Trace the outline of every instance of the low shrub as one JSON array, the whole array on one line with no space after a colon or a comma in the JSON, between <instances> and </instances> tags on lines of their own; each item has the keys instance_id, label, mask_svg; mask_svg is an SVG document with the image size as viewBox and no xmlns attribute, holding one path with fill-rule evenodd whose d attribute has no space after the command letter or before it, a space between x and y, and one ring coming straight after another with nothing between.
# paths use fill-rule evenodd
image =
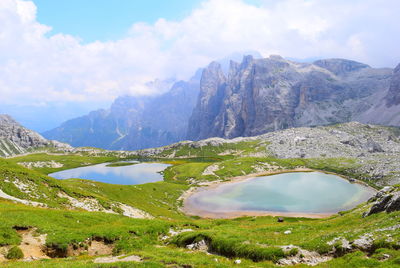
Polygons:
<instances>
[{"instance_id":1,"label":"low shrub","mask_svg":"<svg viewBox=\"0 0 400 268\"><path fill-rule=\"evenodd\" d=\"M11 248L8 252L6 256L7 259L21 259L25 256L24 255L22 251L19 247L15 246Z\"/></svg>"},{"instance_id":2,"label":"low shrub","mask_svg":"<svg viewBox=\"0 0 400 268\"><path fill-rule=\"evenodd\" d=\"M299 252L298 248L293 248L288 252L288 256L296 256Z\"/></svg>"}]
</instances>

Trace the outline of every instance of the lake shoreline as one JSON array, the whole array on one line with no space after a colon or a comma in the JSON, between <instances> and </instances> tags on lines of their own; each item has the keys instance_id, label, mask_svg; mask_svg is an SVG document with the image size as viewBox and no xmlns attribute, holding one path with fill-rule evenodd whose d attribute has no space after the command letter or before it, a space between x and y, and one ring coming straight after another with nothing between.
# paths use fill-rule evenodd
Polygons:
<instances>
[{"instance_id":1,"label":"lake shoreline","mask_svg":"<svg viewBox=\"0 0 400 268\"><path fill-rule=\"evenodd\" d=\"M368 190L376 192L377 190L370 186L366 183L361 181L345 177L336 173L306 168L297 168L293 169L274 171L268 171L248 174L229 178L224 181L219 180L213 181L206 185L198 187L193 187L184 192L178 200L182 200L182 206L179 210L188 216L198 216L202 218L217 219L229 219L248 216L275 216L293 217L316 218L326 218L336 214L339 212L327 213L315 213L287 212L265 211L248 211L244 210L238 211L225 211L215 212L199 209L193 204L189 203L189 197L200 192L210 190L225 184L229 184L241 182L263 176L269 176L287 173L302 172L319 172L337 176L351 183L356 183L362 185L368 189Z\"/></svg>"}]
</instances>

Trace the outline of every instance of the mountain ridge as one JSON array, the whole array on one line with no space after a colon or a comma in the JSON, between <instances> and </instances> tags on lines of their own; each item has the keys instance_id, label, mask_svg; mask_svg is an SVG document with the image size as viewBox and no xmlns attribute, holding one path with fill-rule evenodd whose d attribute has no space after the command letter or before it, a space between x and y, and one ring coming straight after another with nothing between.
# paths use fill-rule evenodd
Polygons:
<instances>
[{"instance_id":1,"label":"mountain ridge","mask_svg":"<svg viewBox=\"0 0 400 268\"><path fill-rule=\"evenodd\" d=\"M200 98L212 101L218 105L207 105L207 102L199 100L189 122L188 139L197 140L215 136L219 137L230 138L241 136L252 136L276 130L295 127L332 124L357 120L365 123L369 123L368 117L363 116L364 113L371 113L375 104L383 100L382 91L386 94L393 77L391 69L387 68L374 69L365 64L345 59L332 59L318 60L313 63L302 63L290 61L274 54L268 58L255 60L251 56L245 57L241 63L232 62L228 77L221 75L221 68L215 63L210 64L204 71L207 79L201 80L200 89ZM384 121L375 120L371 123L383 125ZM209 126L196 129L197 124ZM400 110L400 106L395 109ZM212 114L211 118L207 117Z\"/></svg>"},{"instance_id":2,"label":"mountain ridge","mask_svg":"<svg viewBox=\"0 0 400 268\"><path fill-rule=\"evenodd\" d=\"M73 148L68 145L57 141L51 141L44 138L39 134L22 126L10 116L4 114L0 114L0 156L6 157L26 153L31 150L36 149L48 147L52 147L62 149L68 149Z\"/></svg>"},{"instance_id":3,"label":"mountain ridge","mask_svg":"<svg viewBox=\"0 0 400 268\"><path fill-rule=\"evenodd\" d=\"M199 75L196 75L188 81L181 81L175 82L169 91L156 97L144 96L140 97L126 96L117 97L108 110L103 109L91 112L87 115L72 119L67 121L57 128L42 133L44 137L61 141L66 142L76 147L89 146L117 150L139 149L159 146L179 141L185 138L188 118L194 106L194 102L198 93Z\"/></svg>"},{"instance_id":4,"label":"mountain ridge","mask_svg":"<svg viewBox=\"0 0 400 268\"><path fill-rule=\"evenodd\" d=\"M141 97L123 96L116 99L109 109L94 111L85 116L69 120L57 128L43 133L46 138L55 139L77 146L90 146L118 150L132 150L162 146L183 140L199 140L211 137L229 138L258 135L272 131L294 127L324 125L353 121L365 123L400 126L400 64L394 70L390 68L373 68L366 64L351 60L335 58L329 59L320 59L313 62L297 62L285 59L278 55L256 59L249 55L243 57L242 62L230 61L229 71L216 60L200 71L190 80L176 82L168 92L156 97Z\"/></svg>"}]
</instances>

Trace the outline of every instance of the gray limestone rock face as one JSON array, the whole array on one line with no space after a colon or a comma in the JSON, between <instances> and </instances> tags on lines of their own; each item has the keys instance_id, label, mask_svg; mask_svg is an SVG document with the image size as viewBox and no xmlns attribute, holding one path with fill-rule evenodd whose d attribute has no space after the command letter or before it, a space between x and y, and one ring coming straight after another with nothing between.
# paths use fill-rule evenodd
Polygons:
<instances>
[{"instance_id":1,"label":"gray limestone rock face","mask_svg":"<svg viewBox=\"0 0 400 268\"><path fill-rule=\"evenodd\" d=\"M230 61L229 69L214 61L190 80L175 83L169 92L155 97L137 97L125 96L117 98L110 109L95 111L87 115L67 121L57 128L43 133L44 137L69 143L75 146L89 146L119 150L131 150L161 146L184 140L199 140L214 137L228 138L254 136L274 131L295 127L310 127L355 121L363 123L394 126L400 126L400 64L395 70L388 68L373 68L365 64L345 59L326 59L308 63L295 62L275 55L266 58L256 59L251 56L245 56L241 62ZM343 140L344 144L355 146L359 145L357 140ZM381 152L380 148L371 143L371 152Z\"/></svg>"},{"instance_id":2,"label":"gray limestone rock face","mask_svg":"<svg viewBox=\"0 0 400 268\"><path fill-rule=\"evenodd\" d=\"M400 191L395 189L391 187L385 187L374 196L371 200L373 204L369 211L364 214L363 216L365 217L376 213L383 212L385 212L384 211L388 213L400 210Z\"/></svg>"},{"instance_id":3,"label":"gray limestone rock face","mask_svg":"<svg viewBox=\"0 0 400 268\"><path fill-rule=\"evenodd\" d=\"M200 84L200 95L196 106L189 121L188 139L197 140L212 137L232 138L242 136L253 136L268 132L292 127L324 125L351 121L355 118L359 118L377 102L383 98L376 95L389 88L392 77L392 70L387 68L375 69L358 62L342 59L334 59L320 60L313 63L300 63L287 60L279 56L273 56L263 59L254 59L250 56L246 56L241 63L231 62L229 74L225 77L217 63L210 64L204 71Z\"/></svg>"},{"instance_id":4,"label":"gray limestone rock face","mask_svg":"<svg viewBox=\"0 0 400 268\"><path fill-rule=\"evenodd\" d=\"M390 86L388 93L386 97L386 105L389 107L393 106L398 105L400 104L400 63L394 70L394 71Z\"/></svg>"},{"instance_id":5,"label":"gray limestone rock face","mask_svg":"<svg viewBox=\"0 0 400 268\"><path fill-rule=\"evenodd\" d=\"M336 75L345 75L351 72L357 71L364 68L371 68L368 65L354 61L350 60L342 59L325 59L321 60L316 60L313 64L321 67L328 70Z\"/></svg>"},{"instance_id":6,"label":"gray limestone rock face","mask_svg":"<svg viewBox=\"0 0 400 268\"><path fill-rule=\"evenodd\" d=\"M54 141L50 141L44 138L39 134L22 126L11 117L8 115L0 115L0 156L10 156L25 153L29 150L32 149L47 147L54 147L62 149L68 149L73 148L68 145Z\"/></svg>"}]
</instances>

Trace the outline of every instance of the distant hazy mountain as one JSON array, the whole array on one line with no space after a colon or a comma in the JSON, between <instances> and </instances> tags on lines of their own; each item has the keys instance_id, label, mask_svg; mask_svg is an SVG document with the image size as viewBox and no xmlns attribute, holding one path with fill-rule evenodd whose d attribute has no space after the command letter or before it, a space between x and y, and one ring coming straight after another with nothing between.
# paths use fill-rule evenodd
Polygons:
<instances>
[{"instance_id":1,"label":"distant hazy mountain","mask_svg":"<svg viewBox=\"0 0 400 268\"><path fill-rule=\"evenodd\" d=\"M213 62L203 71L200 87L200 93L197 104L189 121L188 134L188 139L197 140L215 136L229 138L241 136L253 136L272 131L291 127L321 125L358 120L362 122L381 124L400 125L400 114L399 67L394 71L389 68L374 69L367 65L358 62L342 59L334 59L318 60L312 63L302 63L286 60L279 56L273 56L263 59L255 59L250 56L246 56L241 63L231 62L229 73L225 75L219 63Z\"/></svg>"},{"instance_id":2,"label":"distant hazy mountain","mask_svg":"<svg viewBox=\"0 0 400 268\"><path fill-rule=\"evenodd\" d=\"M123 150L129 150L161 146L185 139L189 117L195 105L199 89L199 81L201 73L200 71L189 81L181 81L174 83L172 87L167 93L154 97L140 97L124 96L117 98L108 110L100 110L92 112L87 115L67 121L60 126L54 129L43 133L45 137L69 143L74 146L90 146L108 149Z\"/></svg>"},{"instance_id":3,"label":"distant hazy mountain","mask_svg":"<svg viewBox=\"0 0 400 268\"><path fill-rule=\"evenodd\" d=\"M37 133L22 126L12 118L8 115L0 115L0 156L9 156L26 153L31 150L41 148L48 147L65 148L69 148L69 146L55 141L50 141L44 138Z\"/></svg>"},{"instance_id":4,"label":"distant hazy mountain","mask_svg":"<svg viewBox=\"0 0 400 268\"><path fill-rule=\"evenodd\" d=\"M241 136L252 136L289 127L324 125L335 123L354 121L377 124L400 126L400 65L396 69L386 68L372 68L366 64L344 59L330 59L318 60L311 63L291 61L278 56L272 56L263 59L246 56L241 63L230 61L228 70L225 59L212 63L188 82L182 81L175 83L169 92L157 97L132 97L128 96L117 98L110 109L92 112L88 115L70 120L53 130L43 133L45 137L69 143L74 146L92 146L110 149L120 149L131 150L165 145L186 139L197 140L212 137L231 138Z\"/></svg>"}]
</instances>

